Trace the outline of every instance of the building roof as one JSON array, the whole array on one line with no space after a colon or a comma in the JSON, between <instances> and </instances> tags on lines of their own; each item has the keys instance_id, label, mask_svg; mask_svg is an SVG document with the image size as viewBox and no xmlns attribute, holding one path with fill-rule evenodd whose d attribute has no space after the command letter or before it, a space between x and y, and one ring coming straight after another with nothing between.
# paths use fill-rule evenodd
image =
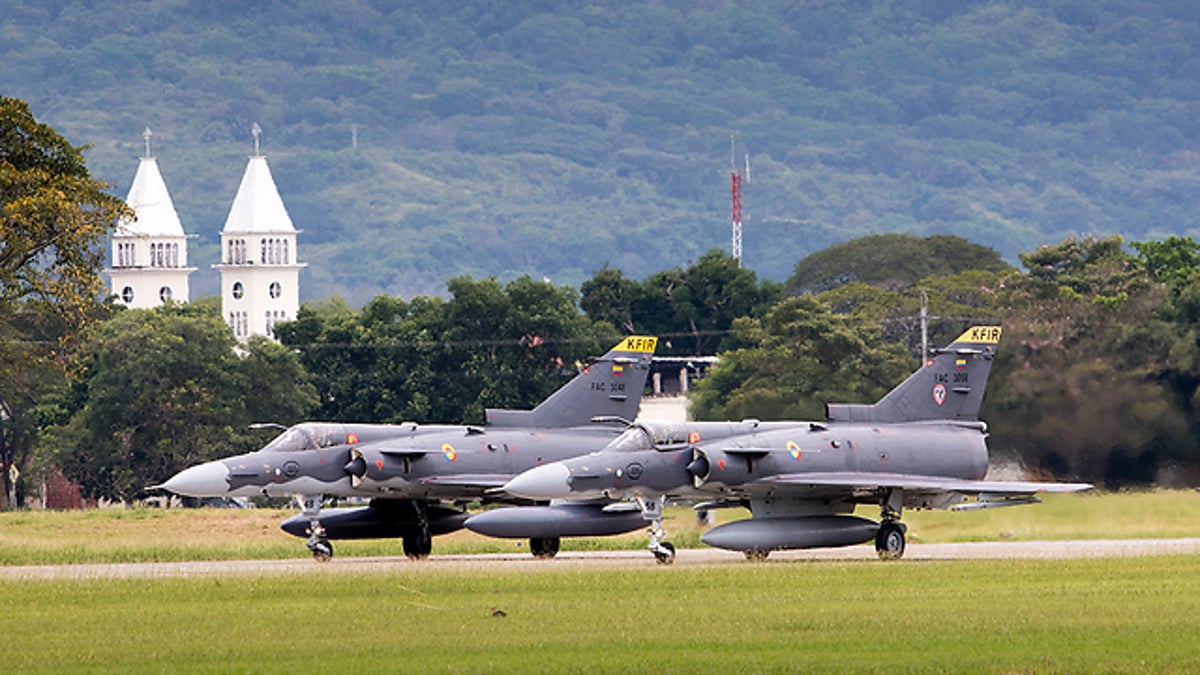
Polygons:
<instances>
[{"instance_id":1,"label":"building roof","mask_svg":"<svg viewBox=\"0 0 1200 675\"><path fill-rule=\"evenodd\" d=\"M181 237L185 236L180 220L164 181L159 171L155 157L142 157L125 202L135 211L136 221L122 220L117 235L152 236L168 236Z\"/></svg>"},{"instance_id":2,"label":"building roof","mask_svg":"<svg viewBox=\"0 0 1200 675\"><path fill-rule=\"evenodd\" d=\"M222 232L255 233L264 233L295 232L294 227L276 187L264 156L257 155L250 158L224 227Z\"/></svg>"}]
</instances>

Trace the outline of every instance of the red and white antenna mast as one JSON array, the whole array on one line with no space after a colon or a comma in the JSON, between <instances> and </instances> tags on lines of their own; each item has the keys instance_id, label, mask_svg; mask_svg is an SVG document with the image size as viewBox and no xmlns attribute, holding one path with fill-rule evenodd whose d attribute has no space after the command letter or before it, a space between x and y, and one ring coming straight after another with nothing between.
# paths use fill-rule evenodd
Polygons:
<instances>
[{"instance_id":1,"label":"red and white antenna mast","mask_svg":"<svg viewBox=\"0 0 1200 675\"><path fill-rule=\"evenodd\" d=\"M735 169L734 158L734 136L731 132L730 143L731 148L730 154L731 195L732 199L732 256L741 267L742 251L742 177L741 172Z\"/></svg>"},{"instance_id":2,"label":"red and white antenna mast","mask_svg":"<svg viewBox=\"0 0 1200 675\"><path fill-rule=\"evenodd\" d=\"M734 133L730 134L730 165L732 208L732 256L737 262L740 268L742 263L742 236L743 232L742 213L742 185L744 180L748 182L749 178L749 164L748 153L746 156L745 173L740 169L735 168L735 162Z\"/></svg>"}]
</instances>

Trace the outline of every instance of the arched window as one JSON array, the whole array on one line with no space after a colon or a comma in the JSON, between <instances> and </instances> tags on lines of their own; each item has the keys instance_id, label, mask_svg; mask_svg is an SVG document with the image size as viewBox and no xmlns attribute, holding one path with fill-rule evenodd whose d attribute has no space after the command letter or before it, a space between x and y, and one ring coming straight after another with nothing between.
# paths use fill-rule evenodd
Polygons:
<instances>
[{"instance_id":1,"label":"arched window","mask_svg":"<svg viewBox=\"0 0 1200 675\"><path fill-rule=\"evenodd\" d=\"M285 238L282 243L282 254L283 264L289 264L289 257L288 242Z\"/></svg>"}]
</instances>

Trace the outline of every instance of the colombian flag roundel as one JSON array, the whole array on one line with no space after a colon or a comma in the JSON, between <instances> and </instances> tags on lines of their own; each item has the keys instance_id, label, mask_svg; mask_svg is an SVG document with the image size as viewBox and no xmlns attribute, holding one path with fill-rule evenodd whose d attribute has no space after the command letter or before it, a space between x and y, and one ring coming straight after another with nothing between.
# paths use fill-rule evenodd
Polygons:
<instances>
[{"instance_id":1,"label":"colombian flag roundel","mask_svg":"<svg viewBox=\"0 0 1200 675\"><path fill-rule=\"evenodd\" d=\"M448 462L454 463L457 457L457 454L453 446L448 443L442 445L442 451Z\"/></svg>"}]
</instances>

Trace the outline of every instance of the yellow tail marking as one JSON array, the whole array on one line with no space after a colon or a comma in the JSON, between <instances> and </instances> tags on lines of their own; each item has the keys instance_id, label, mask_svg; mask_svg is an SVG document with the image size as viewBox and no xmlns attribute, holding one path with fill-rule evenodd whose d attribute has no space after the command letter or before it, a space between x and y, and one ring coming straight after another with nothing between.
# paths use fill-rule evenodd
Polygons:
<instances>
[{"instance_id":1,"label":"yellow tail marking","mask_svg":"<svg viewBox=\"0 0 1200 675\"><path fill-rule=\"evenodd\" d=\"M953 342L958 343L995 344L999 341L1002 331L1001 326L976 326L968 329Z\"/></svg>"},{"instance_id":2,"label":"yellow tail marking","mask_svg":"<svg viewBox=\"0 0 1200 675\"><path fill-rule=\"evenodd\" d=\"M621 343L614 347L613 351L652 353L655 351L658 337L638 336L628 336Z\"/></svg>"}]
</instances>

